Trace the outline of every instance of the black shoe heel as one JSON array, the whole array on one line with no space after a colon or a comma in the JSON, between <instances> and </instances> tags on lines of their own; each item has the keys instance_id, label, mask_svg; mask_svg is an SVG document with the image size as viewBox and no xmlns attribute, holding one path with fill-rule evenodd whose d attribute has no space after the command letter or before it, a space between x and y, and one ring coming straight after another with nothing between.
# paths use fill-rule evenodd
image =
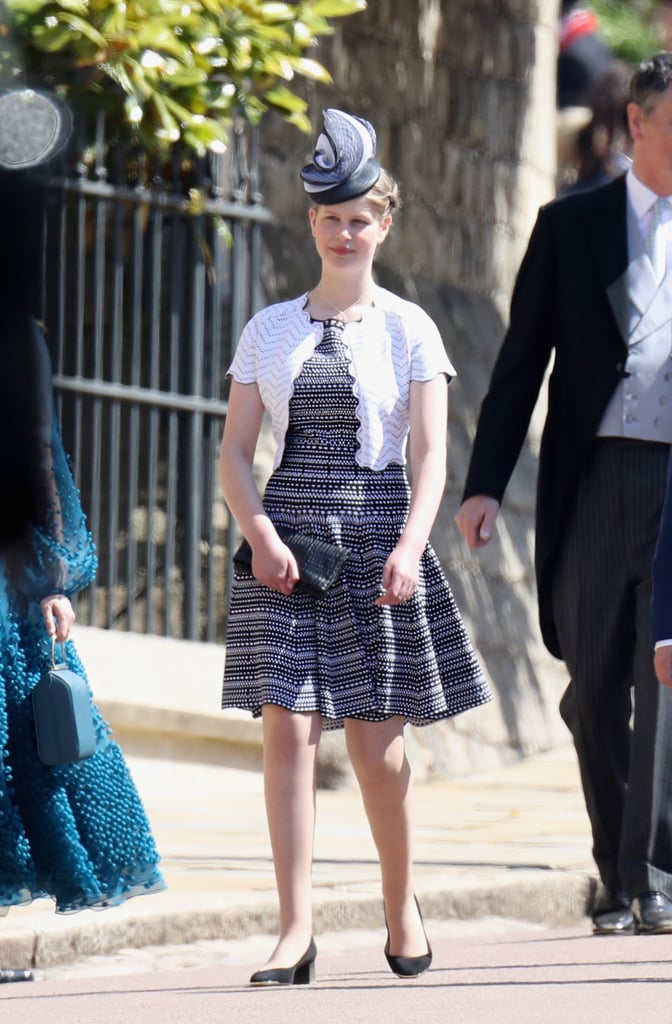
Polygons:
<instances>
[{"instance_id":1,"label":"black shoe heel","mask_svg":"<svg viewBox=\"0 0 672 1024\"><path fill-rule=\"evenodd\" d=\"M315 963L317 952L314 940L312 939L305 953L294 965L288 968L273 968L257 971L250 978L250 985L293 985L312 984L315 980Z\"/></svg>"},{"instance_id":2,"label":"black shoe heel","mask_svg":"<svg viewBox=\"0 0 672 1024\"><path fill-rule=\"evenodd\" d=\"M428 970L432 963L433 955L430 943L427 939L428 952L422 956L413 957L392 955L389 951L390 943L389 927L386 919L387 937L384 954L391 971L398 976L404 978L416 977ZM415 901L424 932L424 923L419 905L416 896Z\"/></svg>"},{"instance_id":3,"label":"black shoe heel","mask_svg":"<svg viewBox=\"0 0 672 1024\"><path fill-rule=\"evenodd\" d=\"M301 984L311 984L315 982L315 961L314 959L300 965L295 971L292 984L298 985Z\"/></svg>"}]
</instances>

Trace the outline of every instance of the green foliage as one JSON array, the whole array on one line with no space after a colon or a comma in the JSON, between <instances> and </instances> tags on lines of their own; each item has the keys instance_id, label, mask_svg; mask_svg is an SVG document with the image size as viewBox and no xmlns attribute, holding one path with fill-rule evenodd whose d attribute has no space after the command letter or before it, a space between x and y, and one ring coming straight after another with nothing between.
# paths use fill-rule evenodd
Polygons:
<instances>
[{"instance_id":1,"label":"green foliage","mask_svg":"<svg viewBox=\"0 0 672 1024\"><path fill-rule=\"evenodd\" d=\"M346 16L365 9L366 0L303 0L293 3L246 0L6 0L0 7L0 81L5 87L20 84L53 89L68 100L73 109L91 112L104 111L118 132L131 132L152 149L164 150L181 140L201 155L207 150L220 151L226 146L230 125L237 116L255 124L268 109L276 109L286 120L307 131L310 127L306 114L307 104L290 86L296 78L330 82L328 70L307 55L320 37L334 32L328 19Z\"/></svg>"},{"instance_id":2,"label":"green foliage","mask_svg":"<svg viewBox=\"0 0 672 1024\"><path fill-rule=\"evenodd\" d=\"M630 63L637 63L653 54L662 48L662 38L658 18L660 7L658 0L594 0L590 5L598 17L603 36L614 52L615 56Z\"/></svg>"}]
</instances>

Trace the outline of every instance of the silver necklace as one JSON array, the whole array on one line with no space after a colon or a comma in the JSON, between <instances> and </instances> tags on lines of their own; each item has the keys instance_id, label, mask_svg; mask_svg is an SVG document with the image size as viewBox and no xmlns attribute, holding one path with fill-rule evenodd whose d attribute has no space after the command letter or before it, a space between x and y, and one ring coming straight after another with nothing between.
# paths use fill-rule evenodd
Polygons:
<instances>
[{"instance_id":1,"label":"silver necklace","mask_svg":"<svg viewBox=\"0 0 672 1024\"><path fill-rule=\"evenodd\" d=\"M361 303L365 302L366 297L364 294L360 296L353 302L344 309L342 310L334 303L328 297L319 284L314 291L319 294L337 314L339 319L345 324L345 318L348 312Z\"/></svg>"}]
</instances>

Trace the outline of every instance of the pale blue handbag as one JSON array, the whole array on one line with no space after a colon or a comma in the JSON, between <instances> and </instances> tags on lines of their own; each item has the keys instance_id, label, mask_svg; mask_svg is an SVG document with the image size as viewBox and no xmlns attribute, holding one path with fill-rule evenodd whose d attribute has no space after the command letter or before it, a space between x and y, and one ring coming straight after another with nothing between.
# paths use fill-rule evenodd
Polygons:
<instances>
[{"instance_id":1,"label":"pale blue handbag","mask_svg":"<svg viewBox=\"0 0 672 1024\"><path fill-rule=\"evenodd\" d=\"M91 756L96 751L96 735L92 703L86 679L67 668L64 658L64 648L61 644L62 663L57 665L55 659L56 642L52 639L52 666L40 679L33 691L32 698L38 756L45 765L53 766L77 762Z\"/></svg>"}]
</instances>

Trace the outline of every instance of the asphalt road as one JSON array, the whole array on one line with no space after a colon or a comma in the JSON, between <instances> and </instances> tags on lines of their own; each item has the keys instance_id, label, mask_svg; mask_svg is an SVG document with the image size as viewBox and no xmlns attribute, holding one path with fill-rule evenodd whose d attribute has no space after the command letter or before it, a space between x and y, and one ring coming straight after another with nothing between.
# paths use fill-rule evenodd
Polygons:
<instances>
[{"instance_id":1,"label":"asphalt road","mask_svg":"<svg viewBox=\"0 0 672 1024\"><path fill-rule=\"evenodd\" d=\"M433 968L419 979L401 981L389 973L382 954L383 935L364 930L319 937L316 985L268 989L248 987L247 979L269 950L271 939L262 936L234 944L214 942L122 952L111 958L95 958L40 974L34 983L0 986L0 1021L4 1024L86 1024L93 1021L118 1021L127 1024L222 1024L226 1022L257 1024L386 1024L396 1022L436 1021L451 1024L627 1024L654 1021L660 1024L672 1022L672 936L597 938L590 935L588 922L572 929L550 930L514 922L492 920L478 922L427 922L435 954Z\"/></svg>"}]
</instances>

